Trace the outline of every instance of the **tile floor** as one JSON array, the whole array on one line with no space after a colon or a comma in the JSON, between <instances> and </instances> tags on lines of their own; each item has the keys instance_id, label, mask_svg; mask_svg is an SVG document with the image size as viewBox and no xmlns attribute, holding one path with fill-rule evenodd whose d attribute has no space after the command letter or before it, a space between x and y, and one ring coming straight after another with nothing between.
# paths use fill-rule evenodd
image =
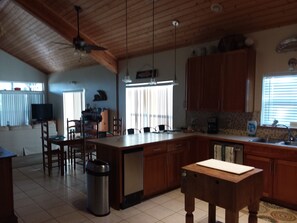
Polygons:
<instances>
[{"instance_id":1,"label":"tile floor","mask_svg":"<svg viewBox=\"0 0 297 223\"><path fill-rule=\"evenodd\" d=\"M63 178L56 172L51 177L45 176L42 170L42 165L33 165L27 167L17 168L13 169L15 211L20 223L55 223L59 222L64 223L142 223L181 223L185 222L184 199L183 194L177 189L151 199L129 208L120 211L112 209L110 215L103 217L97 217L93 215L86 210L86 176L80 168L74 171L70 168ZM207 223L207 203L196 199L196 209L194 213L194 217L195 223ZM217 207L217 220L224 223L224 209ZM240 223L248 222L248 216L240 211ZM260 219L257 222L261 223L266 222Z\"/></svg>"}]
</instances>

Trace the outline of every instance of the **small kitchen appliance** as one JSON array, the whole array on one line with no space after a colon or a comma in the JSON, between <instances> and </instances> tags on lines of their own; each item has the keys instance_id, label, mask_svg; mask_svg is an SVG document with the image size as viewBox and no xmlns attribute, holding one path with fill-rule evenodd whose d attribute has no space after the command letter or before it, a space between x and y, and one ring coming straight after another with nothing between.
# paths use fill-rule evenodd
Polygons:
<instances>
[{"instance_id":1,"label":"small kitchen appliance","mask_svg":"<svg viewBox=\"0 0 297 223\"><path fill-rule=\"evenodd\" d=\"M215 134L218 133L218 125L217 118L215 117L211 117L209 118L208 118L207 122L208 124L207 133L211 134Z\"/></svg>"}]
</instances>

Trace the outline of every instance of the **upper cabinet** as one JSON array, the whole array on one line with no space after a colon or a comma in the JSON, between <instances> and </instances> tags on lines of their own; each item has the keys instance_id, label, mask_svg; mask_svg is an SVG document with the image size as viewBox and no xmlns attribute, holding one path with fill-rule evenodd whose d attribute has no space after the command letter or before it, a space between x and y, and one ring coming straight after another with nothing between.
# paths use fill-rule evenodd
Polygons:
<instances>
[{"instance_id":1,"label":"upper cabinet","mask_svg":"<svg viewBox=\"0 0 297 223\"><path fill-rule=\"evenodd\" d=\"M255 62L255 51L251 49L242 49L223 53L189 58L187 66L187 109L190 111L210 111L214 112L218 111L231 112L253 112L254 94Z\"/></svg>"}]
</instances>

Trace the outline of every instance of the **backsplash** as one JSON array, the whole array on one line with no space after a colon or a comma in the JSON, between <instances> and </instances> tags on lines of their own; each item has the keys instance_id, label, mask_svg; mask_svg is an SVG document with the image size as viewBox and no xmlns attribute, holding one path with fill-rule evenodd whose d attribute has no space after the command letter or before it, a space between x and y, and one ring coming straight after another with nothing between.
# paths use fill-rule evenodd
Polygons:
<instances>
[{"instance_id":1,"label":"backsplash","mask_svg":"<svg viewBox=\"0 0 297 223\"><path fill-rule=\"evenodd\" d=\"M241 113L221 112L217 113L213 112L187 112L187 125L196 131L207 132L207 118L216 116L218 120L219 133L224 134L247 136L247 121L252 120L256 120L259 125L260 121L260 112L246 113ZM288 135L288 130L284 128L278 127L264 127L258 126L256 136L259 137L264 137L264 138L268 137L271 139L287 139ZM297 129L291 129L292 136L297 136Z\"/></svg>"}]
</instances>

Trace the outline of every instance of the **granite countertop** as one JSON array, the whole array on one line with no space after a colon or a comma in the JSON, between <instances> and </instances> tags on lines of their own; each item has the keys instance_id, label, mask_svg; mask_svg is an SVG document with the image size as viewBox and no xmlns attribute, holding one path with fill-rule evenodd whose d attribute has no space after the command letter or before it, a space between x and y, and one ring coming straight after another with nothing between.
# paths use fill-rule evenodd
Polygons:
<instances>
[{"instance_id":1,"label":"granite countertop","mask_svg":"<svg viewBox=\"0 0 297 223\"><path fill-rule=\"evenodd\" d=\"M9 157L14 157L17 155L15 154L14 153L2 148L1 146L0 149L0 159L11 158Z\"/></svg>"},{"instance_id":2,"label":"granite countertop","mask_svg":"<svg viewBox=\"0 0 297 223\"><path fill-rule=\"evenodd\" d=\"M147 133L143 134L125 135L95 139L91 139L87 141L95 144L108 146L116 148L127 148L139 146L152 143L155 143L168 141L181 139L185 139L189 137L193 137L198 136L210 138L212 140L216 140L231 141L236 143L240 143L249 142L257 137L239 136L220 134L209 134L193 132L192 133L172 132L165 132L163 133Z\"/></svg>"}]
</instances>

